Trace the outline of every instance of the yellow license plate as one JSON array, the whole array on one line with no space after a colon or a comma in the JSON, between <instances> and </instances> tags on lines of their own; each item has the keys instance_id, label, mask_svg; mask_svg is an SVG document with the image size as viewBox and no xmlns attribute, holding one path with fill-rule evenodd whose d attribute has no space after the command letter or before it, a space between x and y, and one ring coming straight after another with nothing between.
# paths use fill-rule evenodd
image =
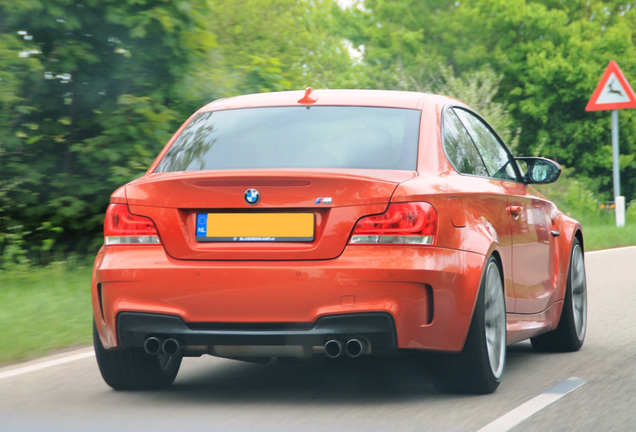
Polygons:
<instances>
[{"instance_id":1,"label":"yellow license plate","mask_svg":"<svg viewBox=\"0 0 636 432\"><path fill-rule=\"evenodd\" d=\"M308 242L314 240L314 213L197 213L196 236L196 241L221 242Z\"/></svg>"}]
</instances>

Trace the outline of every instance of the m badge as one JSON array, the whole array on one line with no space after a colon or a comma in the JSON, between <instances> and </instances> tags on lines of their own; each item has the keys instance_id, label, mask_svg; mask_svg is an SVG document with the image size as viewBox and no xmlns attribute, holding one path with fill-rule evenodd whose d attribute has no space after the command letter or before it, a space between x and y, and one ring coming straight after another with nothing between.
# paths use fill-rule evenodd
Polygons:
<instances>
[{"instance_id":1,"label":"m badge","mask_svg":"<svg viewBox=\"0 0 636 432\"><path fill-rule=\"evenodd\" d=\"M328 205L332 204L332 198L330 197L320 197L316 199L315 204L320 205L320 204L324 205Z\"/></svg>"}]
</instances>

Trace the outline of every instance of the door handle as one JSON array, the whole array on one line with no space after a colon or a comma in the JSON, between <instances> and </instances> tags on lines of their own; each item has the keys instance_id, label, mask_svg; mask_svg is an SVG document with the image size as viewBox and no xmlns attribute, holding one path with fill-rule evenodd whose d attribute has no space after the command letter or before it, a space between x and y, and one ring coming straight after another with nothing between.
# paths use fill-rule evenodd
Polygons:
<instances>
[{"instance_id":1,"label":"door handle","mask_svg":"<svg viewBox=\"0 0 636 432\"><path fill-rule=\"evenodd\" d=\"M523 210L522 206L513 205L506 208L507 212L515 219L519 218Z\"/></svg>"}]
</instances>

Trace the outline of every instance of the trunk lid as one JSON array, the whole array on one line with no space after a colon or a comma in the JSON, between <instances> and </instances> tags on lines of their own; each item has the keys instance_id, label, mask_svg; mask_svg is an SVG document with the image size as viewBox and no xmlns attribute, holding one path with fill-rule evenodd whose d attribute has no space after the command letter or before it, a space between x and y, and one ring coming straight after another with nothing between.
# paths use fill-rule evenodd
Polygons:
<instances>
[{"instance_id":1,"label":"trunk lid","mask_svg":"<svg viewBox=\"0 0 636 432\"><path fill-rule=\"evenodd\" d=\"M125 191L131 213L151 218L156 225L163 245L172 258L187 260L306 260L331 259L341 255L357 220L365 215L384 213L398 184L415 177L416 172L400 170L254 170L250 171L199 171L150 174L128 184ZM312 239L279 241L281 237L269 237L268 227L260 237L240 237L250 230L240 224L258 224L266 220L279 220L284 232L287 219L299 214L313 214ZM224 215L219 219L230 224L230 237L222 241L210 241L197 234L197 216L206 215L216 222L219 214ZM248 189L256 189L260 195L260 201L252 206L246 202L245 195ZM305 217L305 229L311 223Z\"/></svg>"}]
</instances>

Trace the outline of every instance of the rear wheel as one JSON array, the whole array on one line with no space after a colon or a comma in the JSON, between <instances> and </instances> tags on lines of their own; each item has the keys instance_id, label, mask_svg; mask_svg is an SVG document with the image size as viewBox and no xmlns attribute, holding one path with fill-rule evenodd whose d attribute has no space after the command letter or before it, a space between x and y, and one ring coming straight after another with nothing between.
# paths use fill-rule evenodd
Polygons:
<instances>
[{"instance_id":1,"label":"rear wheel","mask_svg":"<svg viewBox=\"0 0 636 432\"><path fill-rule=\"evenodd\" d=\"M583 252L579 240L575 238L573 243L569 266L567 285L562 312L557 329L531 339L532 346L537 351L560 352L571 352L579 350L583 344L586 332L587 322L587 297L586 278Z\"/></svg>"},{"instance_id":2,"label":"rear wheel","mask_svg":"<svg viewBox=\"0 0 636 432\"><path fill-rule=\"evenodd\" d=\"M175 379L181 364L182 357L178 354L170 356L160 354L155 356L148 355L140 348L130 348L115 350L106 350L103 346L96 328L93 322L93 339L96 358L102 377L107 384L116 390L136 390L159 389L170 386Z\"/></svg>"},{"instance_id":3,"label":"rear wheel","mask_svg":"<svg viewBox=\"0 0 636 432\"><path fill-rule=\"evenodd\" d=\"M435 378L435 386L442 391L482 394L492 393L497 389L504 371L506 356L506 316L503 283L497 258L491 257L488 261L481 284L470 328L463 351L458 354L450 354L438 355L437 364L438 373Z\"/></svg>"}]
</instances>

